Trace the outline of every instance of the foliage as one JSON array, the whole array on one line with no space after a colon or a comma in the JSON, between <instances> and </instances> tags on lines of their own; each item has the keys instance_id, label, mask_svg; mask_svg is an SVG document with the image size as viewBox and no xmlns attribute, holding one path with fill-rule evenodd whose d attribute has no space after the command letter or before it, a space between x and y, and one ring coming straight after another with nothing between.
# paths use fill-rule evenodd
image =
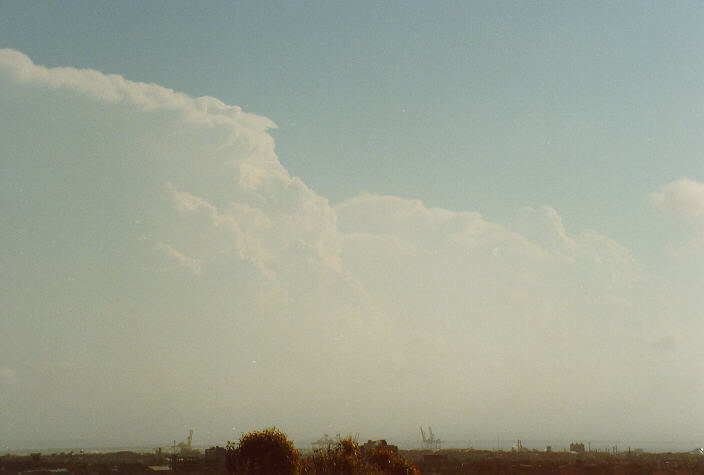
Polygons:
<instances>
[{"instance_id":1,"label":"foliage","mask_svg":"<svg viewBox=\"0 0 704 475\"><path fill-rule=\"evenodd\" d=\"M293 444L284 433L273 427L259 431L255 431L242 435L237 445L229 441L227 447L229 468L239 474L292 475L300 473L302 466L299 452L295 448Z\"/></svg>"},{"instance_id":2,"label":"foliage","mask_svg":"<svg viewBox=\"0 0 704 475\"><path fill-rule=\"evenodd\" d=\"M366 458L369 467L380 473L390 475L414 475L419 473L418 469L403 457L391 450L384 447L377 447L370 451Z\"/></svg>"},{"instance_id":3,"label":"foliage","mask_svg":"<svg viewBox=\"0 0 704 475\"><path fill-rule=\"evenodd\" d=\"M315 450L313 455L307 460L309 464L308 471L316 475L359 475L363 474L394 475L414 475L419 473L416 467L394 451L385 447L374 447L364 454L360 449L359 443L350 436L326 448Z\"/></svg>"},{"instance_id":4,"label":"foliage","mask_svg":"<svg viewBox=\"0 0 704 475\"><path fill-rule=\"evenodd\" d=\"M386 447L375 447L363 454L357 441L350 437L339 440L325 448L315 450L313 455L304 460L284 433L273 427L259 431L255 431L242 435L238 443L228 442L227 449L229 471L239 474L288 475L310 474L315 475L359 475L368 474L401 475L414 475L419 473L416 467L394 451Z\"/></svg>"},{"instance_id":5,"label":"foliage","mask_svg":"<svg viewBox=\"0 0 704 475\"><path fill-rule=\"evenodd\" d=\"M313 472L317 475L330 475L334 474L349 475L354 475L367 473L364 463L360 456L360 447L356 440L348 436L347 438L340 440L335 444L322 449L316 449L309 461L312 467Z\"/></svg>"}]
</instances>

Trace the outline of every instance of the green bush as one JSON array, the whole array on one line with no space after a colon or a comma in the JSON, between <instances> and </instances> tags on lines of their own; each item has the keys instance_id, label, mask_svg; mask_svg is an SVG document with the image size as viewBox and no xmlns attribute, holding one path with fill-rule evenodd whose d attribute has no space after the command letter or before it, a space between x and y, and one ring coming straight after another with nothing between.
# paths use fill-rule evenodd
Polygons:
<instances>
[{"instance_id":1,"label":"green bush","mask_svg":"<svg viewBox=\"0 0 704 475\"><path fill-rule=\"evenodd\" d=\"M368 474L401 475L414 475L419 473L416 467L394 451L384 447L376 447L363 454L357 441L350 437L338 441L334 444L322 449L317 449L307 460L302 460L300 454L284 433L273 427L258 431L254 431L243 435L237 443L227 442L228 470L237 474L290 475L310 474L315 475L359 475Z\"/></svg>"},{"instance_id":2,"label":"green bush","mask_svg":"<svg viewBox=\"0 0 704 475\"><path fill-rule=\"evenodd\" d=\"M228 458L228 465L231 471L240 474L285 475L295 475L301 472L302 466L300 454L284 433L273 427L259 431L255 431L242 435L237 445L229 441L227 446Z\"/></svg>"},{"instance_id":3,"label":"green bush","mask_svg":"<svg viewBox=\"0 0 704 475\"><path fill-rule=\"evenodd\" d=\"M410 462L403 457L388 448L378 447L371 450L367 456L366 461L369 467L375 471L369 473L379 473L387 475L414 475L419 473L418 469Z\"/></svg>"},{"instance_id":4,"label":"green bush","mask_svg":"<svg viewBox=\"0 0 704 475\"><path fill-rule=\"evenodd\" d=\"M312 472L318 475L331 475L335 474L346 475L354 475L368 473L365 469L365 465L360 456L360 447L356 440L350 437L337 441L337 444L321 449L316 449L313 455L309 460Z\"/></svg>"},{"instance_id":5,"label":"green bush","mask_svg":"<svg viewBox=\"0 0 704 475\"><path fill-rule=\"evenodd\" d=\"M419 473L416 467L394 451L385 447L375 447L365 453L361 452L359 444L353 438L349 437L322 449L316 449L311 457L307 459L309 473L317 475L360 475L364 474L389 475L414 475Z\"/></svg>"}]
</instances>

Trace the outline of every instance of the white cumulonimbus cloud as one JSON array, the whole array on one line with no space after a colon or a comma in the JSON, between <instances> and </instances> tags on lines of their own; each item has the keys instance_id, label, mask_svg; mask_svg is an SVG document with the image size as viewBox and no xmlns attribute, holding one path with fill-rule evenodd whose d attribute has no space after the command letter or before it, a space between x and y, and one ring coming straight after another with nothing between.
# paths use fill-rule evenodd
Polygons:
<instances>
[{"instance_id":1,"label":"white cumulonimbus cloud","mask_svg":"<svg viewBox=\"0 0 704 475\"><path fill-rule=\"evenodd\" d=\"M662 186L660 190L650 196L652 202L657 208L672 214L678 217L696 220L704 220L704 184L688 178L680 178L680 179Z\"/></svg>"},{"instance_id":2,"label":"white cumulonimbus cloud","mask_svg":"<svg viewBox=\"0 0 704 475\"><path fill-rule=\"evenodd\" d=\"M693 267L694 278L696 282L704 282L704 232L704 184L689 178L681 178L675 181L665 184L656 192L650 195L651 203L658 209L688 223L694 227L694 235L686 243L677 245L668 245L667 249L669 254L681 262ZM682 273L682 268L677 270Z\"/></svg>"},{"instance_id":3,"label":"white cumulonimbus cloud","mask_svg":"<svg viewBox=\"0 0 704 475\"><path fill-rule=\"evenodd\" d=\"M446 434L479 436L503 430L562 436L615 433L627 423L637 427L673 423L651 415L669 404L684 404L703 390L686 377L702 365L684 354L690 347L677 328L678 344L654 344L670 326L661 317L657 283L625 247L594 230L568 235L555 208L523 208L511 223L494 223L475 211L458 212L428 207L418 200L364 192L334 206L281 166L268 131L274 122L211 98L194 98L157 85L138 83L96 71L38 66L20 52L0 49L0 90L3 151L3 259L21 272L1 285L10 322L2 322L2 356L23 374L24 394L12 393L0 422L28 438L47 420L53 420L52 437L135 437L134 426L147 427L140 440L166 438L186 424L209 428L216 440L232 439L231 426L246 428L275 424L302 438L332 430L390 435L414 432L418 420L444 426ZM653 200L662 207L690 217L700 213L666 187ZM685 362L673 373L668 365L680 357Z\"/></svg>"}]
</instances>

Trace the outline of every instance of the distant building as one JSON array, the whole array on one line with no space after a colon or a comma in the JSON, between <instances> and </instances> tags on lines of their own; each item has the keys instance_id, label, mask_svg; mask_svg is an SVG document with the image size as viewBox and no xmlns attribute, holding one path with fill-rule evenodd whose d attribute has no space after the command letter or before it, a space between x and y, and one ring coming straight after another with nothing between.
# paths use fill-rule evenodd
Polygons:
<instances>
[{"instance_id":1,"label":"distant building","mask_svg":"<svg viewBox=\"0 0 704 475\"><path fill-rule=\"evenodd\" d=\"M585 447L583 443L570 443L570 452L579 453L584 453L585 451Z\"/></svg>"},{"instance_id":2,"label":"distant building","mask_svg":"<svg viewBox=\"0 0 704 475\"><path fill-rule=\"evenodd\" d=\"M390 451L394 453L398 453L398 446L388 444L384 438L379 440L369 440L364 444L360 446L360 450L362 454L368 453L370 451L377 448L382 448Z\"/></svg>"}]
</instances>

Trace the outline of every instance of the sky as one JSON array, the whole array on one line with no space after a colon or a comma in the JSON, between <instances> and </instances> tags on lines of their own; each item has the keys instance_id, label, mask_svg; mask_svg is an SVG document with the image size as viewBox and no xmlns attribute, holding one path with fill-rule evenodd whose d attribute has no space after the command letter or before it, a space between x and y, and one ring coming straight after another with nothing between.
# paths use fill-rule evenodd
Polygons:
<instances>
[{"instance_id":1,"label":"sky","mask_svg":"<svg viewBox=\"0 0 704 475\"><path fill-rule=\"evenodd\" d=\"M1 2L0 7L0 423L0 448L166 444L195 430L194 442L221 443L249 430L276 425L301 444L326 433L359 434L360 438L415 439L418 425L431 425L442 439L460 441L487 439L701 441L704 356L704 133L704 5L700 2L203 2Z\"/></svg>"}]
</instances>

